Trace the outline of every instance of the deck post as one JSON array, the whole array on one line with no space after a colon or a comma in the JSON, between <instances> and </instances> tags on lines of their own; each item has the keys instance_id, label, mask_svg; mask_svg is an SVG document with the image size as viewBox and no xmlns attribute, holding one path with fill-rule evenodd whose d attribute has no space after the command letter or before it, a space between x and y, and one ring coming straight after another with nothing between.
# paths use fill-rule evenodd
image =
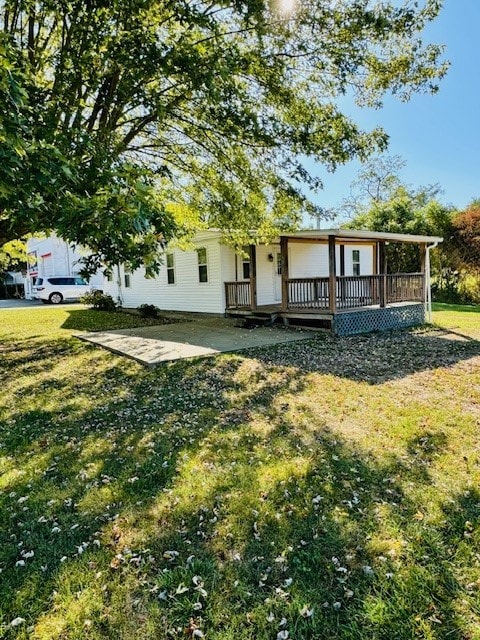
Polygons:
<instances>
[{"instance_id":1,"label":"deck post","mask_svg":"<svg viewBox=\"0 0 480 640\"><path fill-rule=\"evenodd\" d=\"M425 282L426 278L425 277L427 269L427 244L423 243L419 245L420 255L420 272L423 274L424 278L424 290L425 288Z\"/></svg>"},{"instance_id":2,"label":"deck post","mask_svg":"<svg viewBox=\"0 0 480 640\"><path fill-rule=\"evenodd\" d=\"M252 244L249 246L250 268L250 306L252 311L255 311L257 308L257 289L256 282L257 284L256 263L256 246Z\"/></svg>"},{"instance_id":3,"label":"deck post","mask_svg":"<svg viewBox=\"0 0 480 640\"><path fill-rule=\"evenodd\" d=\"M340 264L340 276L342 277L340 281L339 292L339 298L342 303L342 307L345 300L346 294L346 283L343 277L345 274L345 244L340 244L339 250Z\"/></svg>"},{"instance_id":4,"label":"deck post","mask_svg":"<svg viewBox=\"0 0 480 640\"><path fill-rule=\"evenodd\" d=\"M288 252L288 237L284 236L280 237L281 260L282 282L282 299L281 308L284 312L288 310L288 283L289 275Z\"/></svg>"},{"instance_id":5,"label":"deck post","mask_svg":"<svg viewBox=\"0 0 480 640\"><path fill-rule=\"evenodd\" d=\"M373 246L373 256L372 273L374 277L372 279L372 298L373 304L377 304L380 295L379 288L378 276L379 272L379 252L378 241Z\"/></svg>"},{"instance_id":6,"label":"deck post","mask_svg":"<svg viewBox=\"0 0 480 640\"><path fill-rule=\"evenodd\" d=\"M336 312L336 242L336 237L332 235L328 235L328 245L329 267L329 281L328 285L329 295L329 310L332 314Z\"/></svg>"},{"instance_id":7,"label":"deck post","mask_svg":"<svg viewBox=\"0 0 480 640\"><path fill-rule=\"evenodd\" d=\"M422 296L425 302L426 308L428 307L429 291L427 291L427 287L430 287L430 283L427 281L427 272L428 270L428 281L429 279L429 273L430 269L429 260L427 265L427 243L423 243L419 245L420 255L420 272L422 273L423 277Z\"/></svg>"},{"instance_id":8,"label":"deck post","mask_svg":"<svg viewBox=\"0 0 480 640\"><path fill-rule=\"evenodd\" d=\"M427 246L424 242L419 245L420 257L420 272L425 275L426 265L426 256Z\"/></svg>"},{"instance_id":9,"label":"deck post","mask_svg":"<svg viewBox=\"0 0 480 640\"><path fill-rule=\"evenodd\" d=\"M386 256L385 247L385 241L380 241L378 245L379 265L379 273L380 277L379 284L379 297L380 307L383 308L386 306L387 292Z\"/></svg>"}]
</instances>

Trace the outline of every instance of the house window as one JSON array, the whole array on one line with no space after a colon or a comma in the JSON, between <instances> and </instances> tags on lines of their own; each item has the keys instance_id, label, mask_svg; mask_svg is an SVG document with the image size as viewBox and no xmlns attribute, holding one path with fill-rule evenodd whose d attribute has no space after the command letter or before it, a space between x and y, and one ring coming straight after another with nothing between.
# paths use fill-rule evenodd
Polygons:
<instances>
[{"instance_id":1,"label":"house window","mask_svg":"<svg viewBox=\"0 0 480 640\"><path fill-rule=\"evenodd\" d=\"M130 288L131 284L130 279L130 275L129 273L125 273L124 276L124 284L125 288Z\"/></svg>"},{"instance_id":2,"label":"house window","mask_svg":"<svg viewBox=\"0 0 480 640\"><path fill-rule=\"evenodd\" d=\"M242 269L243 279L246 280L250 279L250 260L249 247L247 247L243 249L247 255L242 255Z\"/></svg>"},{"instance_id":3,"label":"house window","mask_svg":"<svg viewBox=\"0 0 480 640\"><path fill-rule=\"evenodd\" d=\"M175 284L175 273L174 254L172 253L167 253L166 257L167 275L167 280L168 284Z\"/></svg>"},{"instance_id":4,"label":"house window","mask_svg":"<svg viewBox=\"0 0 480 640\"><path fill-rule=\"evenodd\" d=\"M207 252L206 248L197 248L198 267L199 277L199 282L204 283L208 282L208 277L207 256Z\"/></svg>"},{"instance_id":5,"label":"house window","mask_svg":"<svg viewBox=\"0 0 480 640\"><path fill-rule=\"evenodd\" d=\"M360 274L360 250L352 250L352 272L354 276L359 276Z\"/></svg>"},{"instance_id":6,"label":"house window","mask_svg":"<svg viewBox=\"0 0 480 640\"><path fill-rule=\"evenodd\" d=\"M281 276L282 274L282 257L281 253L276 253L276 271L277 275Z\"/></svg>"}]
</instances>

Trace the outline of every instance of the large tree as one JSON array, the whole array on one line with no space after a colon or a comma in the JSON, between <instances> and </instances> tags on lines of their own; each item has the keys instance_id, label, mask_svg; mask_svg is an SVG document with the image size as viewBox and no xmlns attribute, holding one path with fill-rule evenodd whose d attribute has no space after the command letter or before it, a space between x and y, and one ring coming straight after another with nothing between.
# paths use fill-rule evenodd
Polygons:
<instances>
[{"instance_id":1,"label":"large tree","mask_svg":"<svg viewBox=\"0 0 480 640\"><path fill-rule=\"evenodd\" d=\"M411 2L360 0L298 0L291 6L265 0L0 0L0 242L29 232L52 229L67 240L85 244L107 265L123 259L135 266L142 261L155 269L158 243L187 227L202 224L224 228L239 243L245 239L240 232L255 228L268 235L275 227L293 224L304 211L315 209L304 193L321 185L301 161L307 157L331 169L357 155L362 159L386 145L387 135L381 130L365 132L336 108L339 95L352 94L360 105L379 106L386 91L406 101L414 91L437 91L437 82L447 70L438 45L423 45L420 38L424 25L437 16L441 2L428 0L423 7Z\"/></svg>"},{"instance_id":2,"label":"large tree","mask_svg":"<svg viewBox=\"0 0 480 640\"><path fill-rule=\"evenodd\" d=\"M361 170L357 179L352 184L352 197L342 203L339 213L352 213L351 219L344 226L349 228L419 235L442 236L445 242L433 257L433 268L438 272L446 268L452 268L452 258L450 249L453 232L453 222L454 210L438 201L441 190L438 185L421 186L416 188L407 185L402 181L401 172L406 163L400 156L379 156L370 158ZM418 270L420 266L419 246L393 243L386 247L388 267L390 272L413 272Z\"/></svg>"},{"instance_id":3,"label":"large tree","mask_svg":"<svg viewBox=\"0 0 480 640\"><path fill-rule=\"evenodd\" d=\"M474 200L464 211L457 213L453 220L453 230L451 246L460 267L480 275L480 200Z\"/></svg>"}]
</instances>

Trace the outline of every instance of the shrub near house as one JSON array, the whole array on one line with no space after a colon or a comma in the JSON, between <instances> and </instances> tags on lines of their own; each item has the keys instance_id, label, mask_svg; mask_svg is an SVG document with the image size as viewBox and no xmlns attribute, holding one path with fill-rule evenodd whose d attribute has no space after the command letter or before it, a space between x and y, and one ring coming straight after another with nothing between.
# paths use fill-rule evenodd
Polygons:
<instances>
[{"instance_id":1,"label":"shrub near house","mask_svg":"<svg viewBox=\"0 0 480 640\"><path fill-rule=\"evenodd\" d=\"M84 303L92 308L97 310L108 311L112 311L116 309L117 305L113 298L109 295L97 290L93 290L85 294L81 297L80 302Z\"/></svg>"}]
</instances>

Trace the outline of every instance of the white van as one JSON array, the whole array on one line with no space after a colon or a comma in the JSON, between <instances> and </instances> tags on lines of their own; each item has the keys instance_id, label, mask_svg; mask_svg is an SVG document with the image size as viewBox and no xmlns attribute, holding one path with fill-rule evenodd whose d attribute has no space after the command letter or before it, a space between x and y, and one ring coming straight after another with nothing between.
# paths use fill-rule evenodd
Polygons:
<instances>
[{"instance_id":1,"label":"white van","mask_svg":"<svg viewBox=\"0 0 480 640\"><path fill-rule=\"evenodd\" d=\"M80 299L84 294L88 293L91 289L90 285L82 278L78 276L50 276L48 277L38 277L32 290L32 297L46 303L59 304L65 301L72 301Z\"/></svg>"}]
</instances>

